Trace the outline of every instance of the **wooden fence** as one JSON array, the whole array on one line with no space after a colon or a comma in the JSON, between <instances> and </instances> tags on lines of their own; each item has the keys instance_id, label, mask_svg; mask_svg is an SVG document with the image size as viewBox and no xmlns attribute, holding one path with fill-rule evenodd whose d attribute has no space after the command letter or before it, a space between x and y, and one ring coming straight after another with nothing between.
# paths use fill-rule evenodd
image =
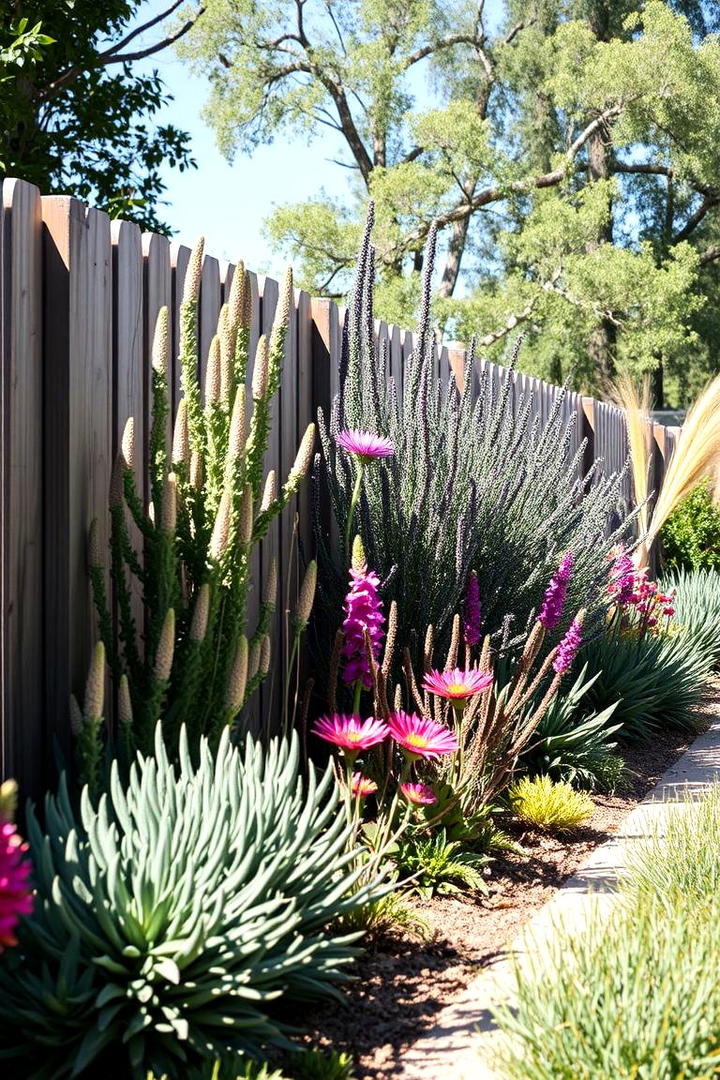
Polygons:
<instances>
[{"instance_id":1,"label":"wooden fence","mask_svg":"<svg viewBox=\"0 0 720 1080\"><path fill-rule=\"evenodd\" d=\"M86 569L86 534L91 519L99 517L101 550L107 540L107 500L111 469L127 416L134 415L139 472L148 434L151 338L158 310L165 304L171 311L173 408L179 395L178 310L191 249L89 208L69 196L42 197L34 186L11 178L3 182L0 233L0 331L2 342L0 385L0 776L15 775L27 793L38 796L51 772L56 752L67 753L69 740L68 702L70 691L81 692L95 628ZM327 408L335 391L343 312L333 303L296 290L286 351L283 385L274 412L267 466L286 476L302 433L320 405ZM611 406L569 393L563 403L565 417L578 416L572 447L587 437L586 464L601 456L610 470L622 468L627 452L622 413ZM236 267L207 256L202 271L198 363L202 374L219 311ZM270 329L279 297L277 282L251 273L253 338ZM414 334L379 322L378 337L387 339L390 371L401 385L414 342ZM273 553L284 568L291 545L292 513L274 526L256 559L258 581ZM518 373L513 375L513 399L532 391L534 409L546 418L560 392L556 387ZM656 426L655 486L671 449L672 435ZM462 370L464 354L443 349L436 357L441 378ZM299 505L301 529L308 530L307 494ZM499 385L508 373L490 364L490 377ZM281 597L288 583L281 578Z\"/></svg>"}]
</instances>

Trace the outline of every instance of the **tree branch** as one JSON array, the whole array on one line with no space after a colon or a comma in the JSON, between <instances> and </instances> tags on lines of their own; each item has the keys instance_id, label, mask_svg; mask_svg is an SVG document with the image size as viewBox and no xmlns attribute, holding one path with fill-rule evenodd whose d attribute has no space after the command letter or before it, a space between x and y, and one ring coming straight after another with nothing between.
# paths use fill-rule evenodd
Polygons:
<instances>
[{"instance_id":1,"label":"tree branch","mask_svg":"<svg viewBox=\"0 0 720 1080\"><path fill-rule=\"evenodd\" d=\"M402 66L403 70L406 70L423 59L442 49L454 47L459 44L467 44L477 47L482 45L482 41L477 35L461 34L457 34L437 42L431 43L420 48L405 58Z\"/></svg>"},{"instance_id":2,"label":"tree branch","mask_svg":"<svg viewBox=\"0 0 720 1080\"><path fill-rule=\"evenodd\" d=\"M487 205L505 198L512 194L520 194L556 186L561 183L568 173L578 154L595 132L621 113L625 106L618 104L604 111L584 128L567 150L563 162L558 168L544 174L524 180L519 180L503 185L496 185L485 189L475 195L469 200L464 201L434 219L439 229L466 216ZM403 251L413 248L423 242L430 228L430 223L424 223L405 237L400 246Z\"/></svg>"},{"instance_id":3,"label":"tree branch","mask_svg":"<svg viewBox=\"0 0 720 1080\"><path fill-rule=\"evenodd\" d=\"M480 347L488 347L500 340L515 329L520 323L526 321L532 314L541 295L537 292L520 312L510 315L502 326L478 339L475 343ZM554 291L555 285L561 274L561 269L557 268L548 280L541 286L544 291Z\"/></svg>"},{"instance_id":4,"label":"tree branch","mask_svg":"<svg viewBox=\"0 0 720 1080\"><path fill-rule=\"evenodd\" d=\"M720 245L715 245L708 248L700 255L699 259L700 265L707 265L715 261L720 260Z\"/></svg>"},{"instance_id":5,"label":"tree branch","mask_svg":"<svg viewBox=\"0 0 720 1080\"><path fill-rule=\"evenodd\" d=\"M708 196L703 201L696 211L690 216L685 225L672 239L672 244L678 244L690 236L705 217L709 211L720 204L720 197L716 196Z\"/></svg>"},{"instance_id":6,"label":"tree branch","mask_svg":"<svg viewBox=\"0 0 720 1080\"><path fill-rule=\"evenodd\" d=\"M169 8L134 30L119 42L103 52L97 53L92 66L106 66L110 64L130 62L150 56L168 47L185 35L195 24L205 10L202 5L192 18L175 32L154 45L132 53L120 54L119 51L137 37L169 16L179 7L183 0L175 0ZM60 75L47 88L35 94L35 100L42 103L53 98L85 70L85 65L73 65Z\"/></svg>"}]
</instances>

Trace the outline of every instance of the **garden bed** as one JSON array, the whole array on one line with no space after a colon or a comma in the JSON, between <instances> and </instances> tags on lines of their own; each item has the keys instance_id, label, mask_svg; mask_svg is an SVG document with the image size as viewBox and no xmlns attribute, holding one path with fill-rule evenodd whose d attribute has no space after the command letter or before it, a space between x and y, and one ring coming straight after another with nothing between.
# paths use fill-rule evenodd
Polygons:
<instances>
[{"instance_id":1,"label":"garden bed","mask_svg":"<svg viewBox=\"0 0 720 1080\"><path fill-rule=\"evenodd\" d=\"M596 809L588 825L566 839L545 835L509 822L503 826L523 849L523 854L508 852L498 856L492 868L489 897L440 897L412 904L432 930L426 941L400 931L370 944L360 967L357 984L349 991L345 1009L332 1002L310 1017L314 1029L309 1041L348 1052L356 1063L357 1080L389 1080L398 1073L404 1049L420 1038L442 1008L453 1002L482 968L495 959L524 923L580 865L590 850L609 839L625 816L689 746L688 736L672 732L657 735L649 745L623 747L621 752L631 772L624 793L611 796L595 795Z\"/></svg>"}]
</instances>

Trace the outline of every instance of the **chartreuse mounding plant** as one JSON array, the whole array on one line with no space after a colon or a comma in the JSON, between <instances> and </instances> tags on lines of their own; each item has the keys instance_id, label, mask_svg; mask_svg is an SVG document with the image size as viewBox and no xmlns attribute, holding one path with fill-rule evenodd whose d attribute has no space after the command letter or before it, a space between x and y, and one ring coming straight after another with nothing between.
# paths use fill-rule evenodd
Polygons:
<instances>
[{"instance_id":1,"label":"chartreuse mounding plant","mask_svg":"<svg viewBox=\"0 0 720 1080\"><path fill-rule=\"evenodd\" d=\"M547 774L532 778L525 776L514 782L508 790L508 800L515 815L520 821L546 831L560 833L569 832L585 824L593 813L594 807L592 800L587 793L575 790L570 784L560 781L555 783Z\"/></svg>"},{"instance_id":2,"label":"chartreuse mounding plant","mask_svg":"<svg viewBox=\"0 0 720 1080\"><path fill-rule=\"evenodd\" d=\"M169 753L174 754L182 725L186 725L191 749L204 734L216 745L224 727L232 723L270 669L270 626L276 603L277 568L273 560L264 583L256 623L248 627L248 596L254 584L251 575L252 554L273 520L290 502L311 464L315 425L308 426L287 479L280 487L274 470L263 476L263 460L270 432L272 402L280 387L285 340L292 298L292 276L287 274L270 339L260 336L249 380L249 285L242 262L238 266L209 351L203 387L198 380L198 307L203 248L201 241L191 254L180 311L180 358L182 391L169 448L168 311L163 307L158 317L152 353L152 409L146 482L150 500L147 509L137 485L133 417L128 420L113 474L110 497L110 570L117 606L117 622L114 626L104 583L103 556L93 527L89 547L89 564L102 639L118 693L117 752L128 763L136 748L148 753L157 721L161 719ZM81 747L85 777L95 766L98 748ZM136 623L134 600L139 591L145 626ZM303 632L304 620L293 623L295 636ZM92 735L98 740L101 728L94 724Z\"/></svg>"},{"instance_id":3,"label":"chartreuse mounding plant","mask_svg":"<svg viewBox=\"0 0 720 1080\"><path fill-rule=\"evenodd\" d=\"M302 779L298 738L272 740L266 749L248 734L243 751L233 746L226 728L214 754L206 737L199 741L199 764L194 764L184 727L179 734L177 767L169 759L158 724L153 755L137 757L125 788L113 763L108 791L95 804L85 787L76 814L63 776L58 796L46 796L44 833L32 812L27 825L37 893L34 914L23 921L17 945L0 967L0 1060L37 1080L75 1076L144 1078L148 1069L172 1077L234 1053L262 1060L266 1044L286 1045L290 1010L299 1002L333 992L357 951L353 944L358 935L333 932L333 924L383 894L381 875L357 866L351 826L340 811L336 784L330 767L317 782L313 771Z\"/></svg>"},{"instance_id":4,"label":"chartreuse mounding plant","mask_svg":"<svg viewBox=\"0 0 720 1080\"><path fill-rule=\"evenodd\" d=\"M496 393L487 370L476 371L473 350L469 352L462 391L451 374L446 385L435 375L435 339L430 322L430 295L435 239L432 234L424 261L423 299L418 333L402 387L388 369L388 350L373 334L373 251L370 238L371 213L360 253L353 299L348 311L339 368L339 389L329 416L318 415L323 458L317 458L313 477L320 578L328 620L327 631L320 627L318 655L328 655L344 593L348 551L342 538L360 533L369 563L384 584L384 596L398 605L398 642L412 646L414 659L418 659L426 626L433 625L437 641L445 648L471 572L476 571L482 603L482 633L496 633L511 612L516 633L525 632L532 611L539 606L546 583L564 551L574 551L576 560L570 591L570 608L605 606L596 586L604 574L604 558L617 539L608 533L608 521L622 515L620 476L582 475L582 448L571 454L572 430L563 420L561 397L545 423L533 418L532 400L514 401L512 373ZM348 453L346 435L365 432L393 448L392 455L358 469L361 452ZM321 510L328 491L337 530L328 532Z\"/></svg>"}]
</instances>

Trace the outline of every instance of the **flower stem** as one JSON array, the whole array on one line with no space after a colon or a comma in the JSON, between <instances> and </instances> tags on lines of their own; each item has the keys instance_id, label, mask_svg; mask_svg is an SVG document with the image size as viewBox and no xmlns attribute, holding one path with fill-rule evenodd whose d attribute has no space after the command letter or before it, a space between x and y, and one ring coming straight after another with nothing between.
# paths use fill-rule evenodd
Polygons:
<instances>
[{"instance_id":1,"label":"flower stem","mask_svg":"<svg viewBox=\"0 0 720 1080\"><path fill-rule=\"evenodd\" d=\"M359 715L360 706L362 689L362 679L356 679L354 690L353 707L352 711L354 715Z\"/></svg>"},{"instance_id":2,"label":"flower stem","mask_svg":"<svg viewBox=\"0 0 720 1080\"><path fill-rule=\"evenodd\" d=\"M351 550L351 540L353 521L356 507L360 497L363 475L363 464L358 460L357 465L356 479L351 499L346 527L345 542L346 557L350 560Z\"/></svg>"}]
</instances>

